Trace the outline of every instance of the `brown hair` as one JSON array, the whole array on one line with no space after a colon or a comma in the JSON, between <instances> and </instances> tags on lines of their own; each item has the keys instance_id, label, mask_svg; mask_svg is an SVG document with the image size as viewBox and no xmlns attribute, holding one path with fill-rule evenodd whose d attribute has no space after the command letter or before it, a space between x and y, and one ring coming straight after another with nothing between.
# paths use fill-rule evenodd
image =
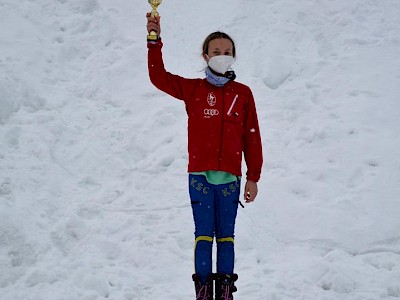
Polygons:
<instances>
[{"instance_id":1,"label":"brown hair","mask_svg":"<svg viewBox=\"0 0 400 300\"><path fill-rule=\"evenodd\" d=\"M215 39L222 38L230 40L233 46L232 51L233 58L234 57L236 57L236 53L235 44L233 40L228 34L219 31L211 33L208 37L207 37L203 43L202 51L202 55L208 54L208 49L210 41L214 40Z\"/></svg>"}]
</instances>

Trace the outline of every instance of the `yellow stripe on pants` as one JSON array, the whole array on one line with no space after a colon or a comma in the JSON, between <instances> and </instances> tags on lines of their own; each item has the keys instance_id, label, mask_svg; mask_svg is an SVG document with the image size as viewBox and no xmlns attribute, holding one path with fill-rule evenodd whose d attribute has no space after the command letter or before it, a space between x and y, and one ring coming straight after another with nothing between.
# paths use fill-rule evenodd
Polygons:
<instances>
[{"instance_id":1,"label":"yellow stripe on pants","mask_svg":"<svg viewBox=\"0 0 400 300\"><path fill-rule=\"evenodd\" d=\"M211 242L212 244L213 240L213 237L207 236L198 236L195 240L195 248L197 244L200 241L204 241Z\"/></svg>"},{"instance_id":2,"label":"yellow stripe on pants","mask_svg":"<svg viewBox=\"0 0 400 300\"><path fill-rule=\"evenodd\" d=\"M234 243L234 238L232 237L224 237L226 238L221 238L217 239L217 243L228 242Z\"/></svg>"}]
</instances>

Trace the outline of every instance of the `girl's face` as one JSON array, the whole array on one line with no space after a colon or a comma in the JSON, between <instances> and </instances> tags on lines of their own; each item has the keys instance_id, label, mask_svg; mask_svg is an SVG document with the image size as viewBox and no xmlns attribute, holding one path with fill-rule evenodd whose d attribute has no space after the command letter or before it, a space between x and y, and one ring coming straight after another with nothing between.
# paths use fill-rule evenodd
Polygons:
<instances>
[{"instance_id":1,"label":"girl's face","mask_svg":"<svg viewBox=\"0 0 400 300\"><path fill-rule=\"evenodd\" d=\"M232 42L228 39L222 38L218 38L210 41L208 47L208 54L203 55L207 63L211 57L220 55L224 55L233 56L233 46Z\"/></svg>"}]
</instances>

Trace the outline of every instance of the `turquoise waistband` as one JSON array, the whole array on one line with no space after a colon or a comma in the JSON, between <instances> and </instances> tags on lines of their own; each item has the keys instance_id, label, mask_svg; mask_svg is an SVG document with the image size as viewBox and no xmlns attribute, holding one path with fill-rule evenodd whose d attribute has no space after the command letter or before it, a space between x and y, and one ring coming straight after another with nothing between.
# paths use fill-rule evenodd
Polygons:
<instances>
[{"instance_id":1,"label":"turquoise waistband","mask_svg":"<svg viewBox=\"0 0 400 300\"><path fill-rule=\"evenodd\" d=\"M189 174L198 175L204 175L209 183L217 185L220 184L224 184L236 181L241 178L237 176L228 172L221 171L209 170L210 171L192 172Z\"/></svg>"}]
</instances>

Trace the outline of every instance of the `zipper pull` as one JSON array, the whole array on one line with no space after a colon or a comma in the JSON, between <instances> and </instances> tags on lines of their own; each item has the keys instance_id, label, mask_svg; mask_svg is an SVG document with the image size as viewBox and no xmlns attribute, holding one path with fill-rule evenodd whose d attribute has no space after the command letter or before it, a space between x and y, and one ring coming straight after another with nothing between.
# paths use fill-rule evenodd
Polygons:
<instances>
[{"instance_id":1,"label":"zipper pull","mask_svg":"<svg viewBox=\"0 0 400 300\"><path fill-rule=\"evenodd\" d=\"M238 96L239 95L236 95L227 113L228 116L232 115L231 114L231 112L237 100Z\"/></svg>"}]
</instances>

